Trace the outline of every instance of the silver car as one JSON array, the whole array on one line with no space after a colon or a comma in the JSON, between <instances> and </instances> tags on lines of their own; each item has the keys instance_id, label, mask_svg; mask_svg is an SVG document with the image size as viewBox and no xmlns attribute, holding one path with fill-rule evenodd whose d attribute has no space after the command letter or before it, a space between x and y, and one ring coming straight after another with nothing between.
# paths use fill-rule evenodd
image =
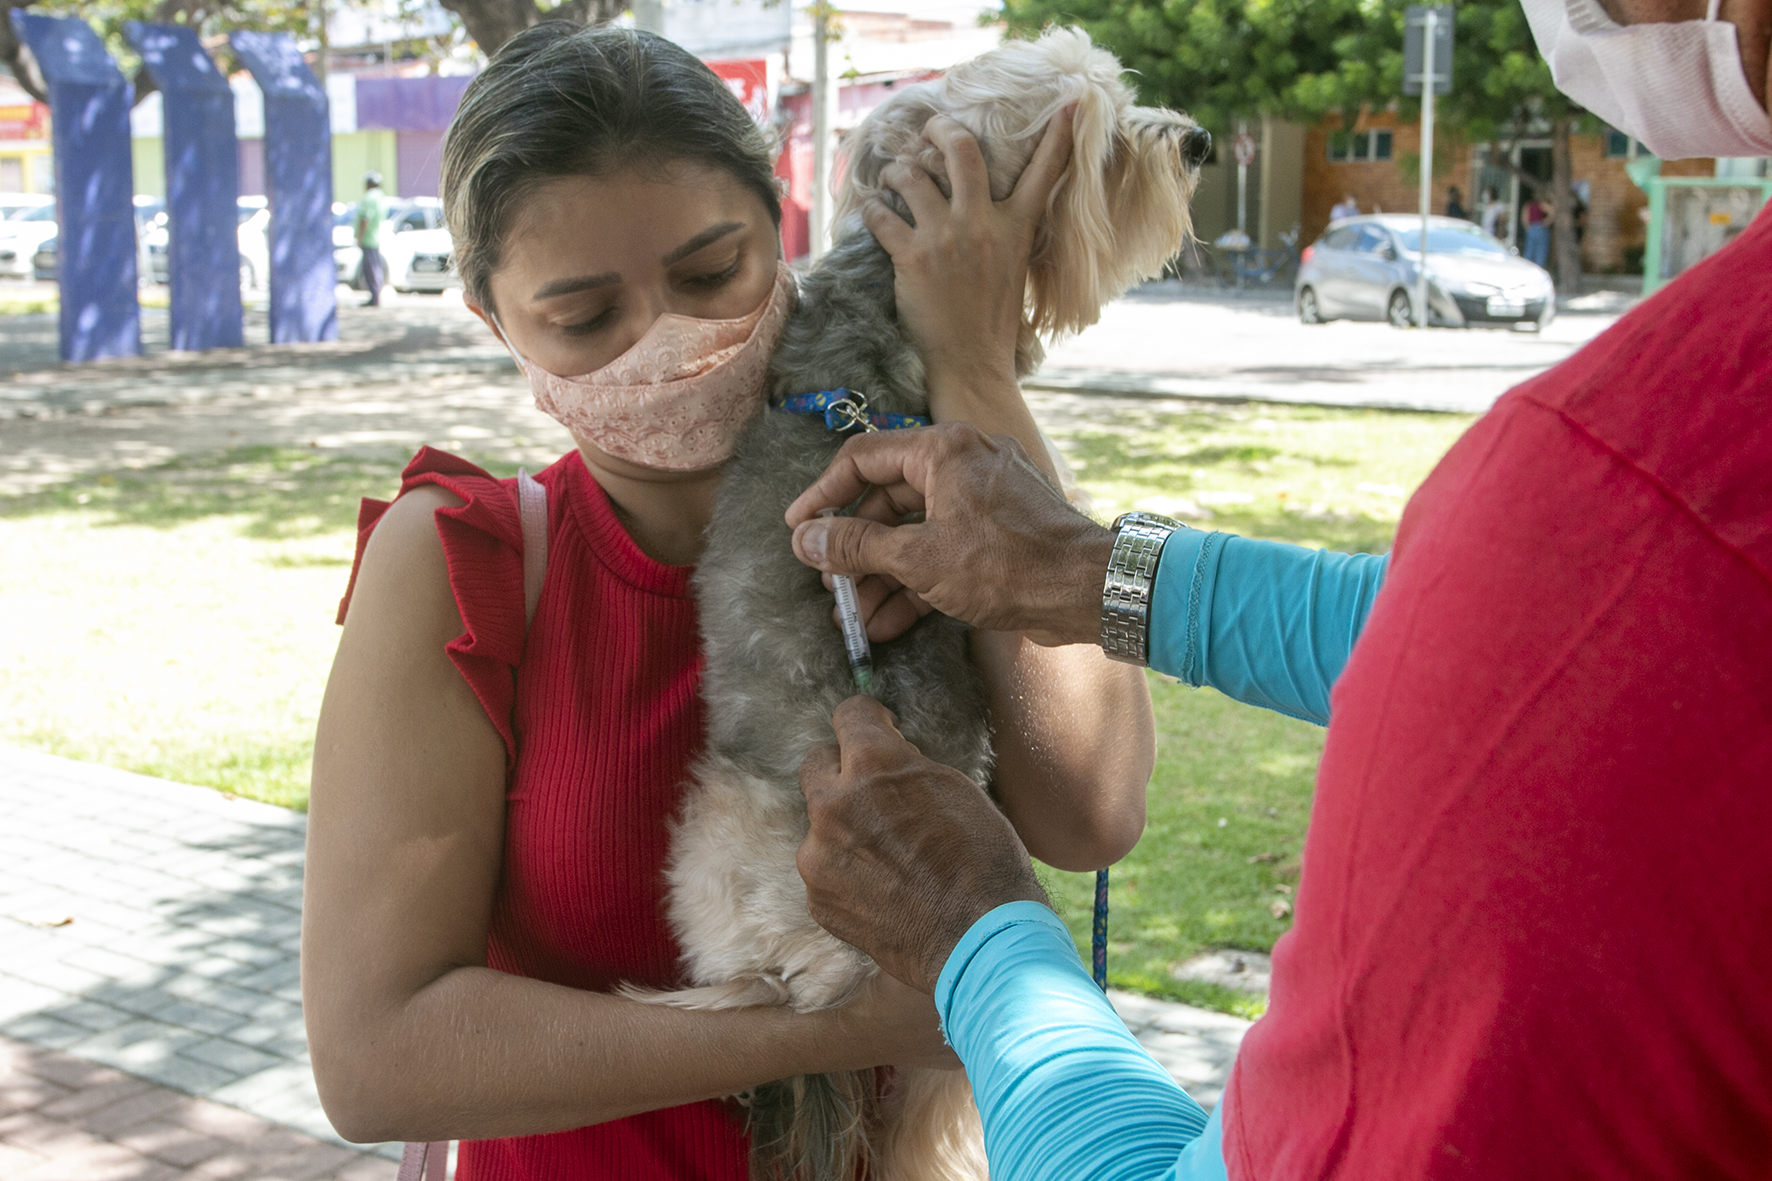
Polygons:
<instances>
[{"instance_id":1,"label":"silver car","mask_svg":"<svg viewBox=\"0 0 1772 1181\"><path fill-rule=\"evenodd\" d=\"M1398 327L1413 326L1420 258L1421 217L1413 215L1371 215L1335 221L1315 243L1304 251L1295 286L1295 305L1301 322L1315 325L1336 318L1386 320ZM1428 322L1453 327L1488 325L1541 329L1555 317L1555 292L1550 275L1467 220L1431 216L1428 231Z\"/></svg>"}]
</instances>

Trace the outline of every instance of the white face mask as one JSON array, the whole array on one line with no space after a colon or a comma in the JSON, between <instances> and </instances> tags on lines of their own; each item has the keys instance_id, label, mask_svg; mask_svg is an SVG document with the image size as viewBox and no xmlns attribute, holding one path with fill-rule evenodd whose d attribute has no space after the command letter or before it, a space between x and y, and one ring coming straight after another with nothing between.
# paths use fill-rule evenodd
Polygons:
<instances>
[{"instance_id":1,"label":"white face mask","mask_svg":"<svg viewBox=\"0 0 1772 1181\"><path fill-rule=\"evenodd\" d=\"M1743 70L1735 26L1717 19L1720 0L1711 0L1705 20L1619 25L1593 0L1521 0L1538 48L1551 68L1555 86L1596 115L1643 143L1653 154L1666 160L1699 157L1755 157L1772 155L1772 121L1754 97Z\"/></svg>"}]
</instances>

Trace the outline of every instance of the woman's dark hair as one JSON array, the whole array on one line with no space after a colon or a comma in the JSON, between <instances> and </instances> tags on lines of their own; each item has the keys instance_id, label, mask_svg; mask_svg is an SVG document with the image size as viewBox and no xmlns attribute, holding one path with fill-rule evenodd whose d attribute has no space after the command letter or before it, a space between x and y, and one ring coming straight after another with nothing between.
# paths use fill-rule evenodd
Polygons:
<instances>
[{"instance_id":1,"label":"woman's dark hair","mask_svg":"<svg viewBox=\"0 0 1772 1181\"><path fill-rule=\"evenodd\" d=\"M610 27L588 28L557 20L541 22L510 39L469 86L444 140L441 174L443 210L454 241L454 263L470 299L491 308L489 286L513 212L539 184L561 176L600 175L635 165L687 161L721 169L758 194L778 226L781 217L771 142L720 78L684 49L654 34Z\"/></svg>"}]
</instances>

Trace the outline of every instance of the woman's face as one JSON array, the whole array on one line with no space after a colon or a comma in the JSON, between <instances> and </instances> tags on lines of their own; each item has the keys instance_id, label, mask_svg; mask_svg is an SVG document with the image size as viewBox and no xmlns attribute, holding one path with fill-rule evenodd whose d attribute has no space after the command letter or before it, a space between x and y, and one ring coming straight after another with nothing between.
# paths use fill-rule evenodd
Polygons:
<instances>
[{"instance_id":1,"label":"woman's face","mask_svg":"<svg viewBox=\"0 0 1772 1181\"><path fill-rule=\"evenodd\" d=\"M779 243L775 226L762 198L724 171L696 163L676 162L597 177L561 177L545 183L520 205L489 284L499 325L515 349L533 364L561 377L589 374L614 360L639 341L661 314L672 313L702 319L737 319L754 311L770 293L776 278Z\"/></svg>"}]
</instances>

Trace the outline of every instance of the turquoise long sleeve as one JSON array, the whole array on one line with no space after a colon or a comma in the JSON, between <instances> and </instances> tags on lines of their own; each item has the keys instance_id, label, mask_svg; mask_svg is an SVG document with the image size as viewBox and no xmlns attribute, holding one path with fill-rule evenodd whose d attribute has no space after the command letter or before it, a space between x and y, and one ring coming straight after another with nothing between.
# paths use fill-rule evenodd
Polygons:
<instances>
[{"instance_id":1,"label":"turquoise long sleeve","mask_svg":"<svg viewBox=\"0 0 1772 1181\"><path fill-rule=\"evenodd\" d=\"M1208 685L1237 700L1324 725L1329 721L1331 690L1353 648L1388 569L1388 555L1345 554L1188 529L1172 534L1164 546L1153 590L1149 650L1151 666L1195 686Z\"/></svg>"},{"instance_id":2,"label":"turquoise long sleeve","mask_svg":"<svg viewBox=\"0 0 1772 1181\"><path fill-rule=\"evenodd\" d=\"M1225 1175L1216 1123L1133 1038L1081 963L1068 930L1050 909L1029 901L1001 905L978 921L954 948L937 982L936 1001L946 1036L965 1066L982 1119L992 1181L1221 1181Z\"/></svg>"}]
</instances>

